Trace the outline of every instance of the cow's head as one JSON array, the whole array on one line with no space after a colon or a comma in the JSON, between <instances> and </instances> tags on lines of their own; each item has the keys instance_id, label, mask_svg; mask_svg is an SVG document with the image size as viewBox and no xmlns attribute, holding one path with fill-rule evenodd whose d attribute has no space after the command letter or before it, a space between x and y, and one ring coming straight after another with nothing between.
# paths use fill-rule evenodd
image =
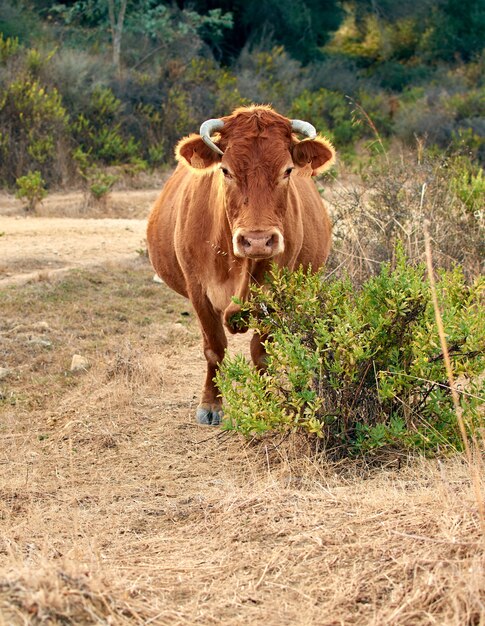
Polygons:
<instances>
[{"instance_id":1,"label":"cow's head","mask_svg":"<svg viewBox=\"0 0 485 626\"><path fill-rule=\"evenodd\" d=\"M282 253L285 245L284 218L292 190L291 179L295 176L310 176L318 174L331 166L335 159L335 152L330 142L317 134L314 128L309 123L285 118L266 106L255 106L237 109L232 115L220 119L208 120L202 124L199 135L192 135L180 141L176 150L177 159L197 172L203 174L217 170L216 175L220 177L224 192L226 214L231 228L234 254L239 257L246 257L254 259L267 259ZM307 139L299 141L295 133L306 135Z\"/></svg>"}]
</instances>

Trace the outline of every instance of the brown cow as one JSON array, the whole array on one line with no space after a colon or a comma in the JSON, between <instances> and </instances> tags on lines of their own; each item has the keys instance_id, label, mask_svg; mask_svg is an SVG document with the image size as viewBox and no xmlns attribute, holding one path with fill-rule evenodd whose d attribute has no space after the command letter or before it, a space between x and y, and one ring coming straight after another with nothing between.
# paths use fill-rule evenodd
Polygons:
<instances>
[{"instance_id":1,"label":"brown cow","mask_svg":"<svg viewBox=\"0 0 485 626\"><path fill-rule=\"evenodd\" d=\"M232 333L245 331L231 326L231 318L239 309L230 298L247 299L250 283L262 281L272 259L278 265L293 268L300 266L318 268L324 263L329 253L331 229L327 214L311 176L323 171L334 163L335 152L329 141L317 135L312 125L298 120L289 120L265 105L238 108L234 113L219 120L209 120L201 126L200 135L193 134L181 140L175 149L178 165L155 204L149 219L147 235L150 258L155 271L172 289L191 300L201 327L207 367L207 375L196 417L200 424L220 424L222 408L219 392L213 380L228 344L223 325ZM251 357L258 367L262 367L265 353L259 336L255 335L251 342ZM299 141L294 133L306 135L306 139Z\"/></svg>"}]
</instances>

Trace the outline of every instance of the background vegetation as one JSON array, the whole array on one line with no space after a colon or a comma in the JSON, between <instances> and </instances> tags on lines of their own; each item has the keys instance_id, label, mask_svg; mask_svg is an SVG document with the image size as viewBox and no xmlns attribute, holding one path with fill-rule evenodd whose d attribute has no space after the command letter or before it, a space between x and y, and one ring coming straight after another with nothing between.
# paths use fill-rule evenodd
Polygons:
<instances>
[{"instance_id":1,"label":"background vegetation","mask_svg":"<svg viewBox=\"0 0 485 626\"><path fill-rule=\"evenodd\" d=\"M463 149L472 160L485 160L484 75L485 8L483 0L450 0L414 2L391 0L331 0L323 4L314 0L225 1L81 0L55 4L43 0L3 1L0 10L0 184L13 188L17 179L37 171L48 186L97 182L99 169L114 165L134 172L171 163L173 144L180 136L197 129L202 119L229 113L234 106L251 101L270 102L284 114L306 118L334 139L342 157L351 160L362 143L375 138L373 131L363 120L362 107L376 126L384 143L394 138L410 146L418 140L441 151Z\"/></svg>"}]
</instances>

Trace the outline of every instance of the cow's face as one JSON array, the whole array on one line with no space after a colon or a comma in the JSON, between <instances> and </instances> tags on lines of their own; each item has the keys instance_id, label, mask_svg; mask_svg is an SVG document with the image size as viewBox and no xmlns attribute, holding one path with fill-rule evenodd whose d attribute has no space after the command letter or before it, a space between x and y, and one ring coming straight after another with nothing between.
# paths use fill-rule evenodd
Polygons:
<instances>
[{"instance_id":1,"label":"cow's face","mask_svg":"<svg viewBox=\"0 0 485 626\"><path fill-rule=\"evenodd\" d=\"M267 259L283 253L285 245L284 219L287 210L292 177L300 175L314 175L326 169L333 163L335 154L331 144L323 138L300 141L293 135L289 120L268 109L258 109L258 116L249 111L224 118L224 125L215 144L224 153L220 155L203 143L199 136L193 135L181 141L177 148L177 158L200 173L212 171L219 177L224 193L226 215L231 229L234 255L254 259Z\"/></svg>"}]
</instances>

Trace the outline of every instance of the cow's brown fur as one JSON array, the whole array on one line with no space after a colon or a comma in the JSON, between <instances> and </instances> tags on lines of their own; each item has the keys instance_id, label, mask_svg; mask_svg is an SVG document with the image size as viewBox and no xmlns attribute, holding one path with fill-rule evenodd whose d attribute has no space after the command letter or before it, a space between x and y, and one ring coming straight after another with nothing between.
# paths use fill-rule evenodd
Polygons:
<instances>
[{"instance_id":1,"label":"cow's brown fur","mask_svg":"<svg viewBox=\"0 0 485 626\"><path fill-rule=\"evenodd\" d=\"M219 393L213 381L218 365L223 357L227 342L223 323L230 332L240 332L231 326L231 318L238 308L231 300L232 295L245 300L251 282L260 282L269 266L272 253L268 252L267 258L247 258L232 238L238 233L243 237L256 237L255 250L269 244L261 244L258 237L275 232L277 254L272 258L278 265L294 268L300 265L316 269L324 263L329 253L331 229L327 213L311 177L327 168L334 162L335 154L330 142L322 137L300 141L292 134L290 121L265 105L238 109L231 115L223 118L224 126L213 141L225 152L222 158L203 143L199 135L192 135L180 141L176 149L178 165L155 204L149 219L147 234L150 259L158 275L174 290L191 300L200 322L207 365L207 375L198 412L199 421L218 423L221 407ZM251 356L258 366L262 365L264 350L258 336L251 340ZM291 167L295 167L290 176L286 171Z\"/></svg>"}]
</instances>

